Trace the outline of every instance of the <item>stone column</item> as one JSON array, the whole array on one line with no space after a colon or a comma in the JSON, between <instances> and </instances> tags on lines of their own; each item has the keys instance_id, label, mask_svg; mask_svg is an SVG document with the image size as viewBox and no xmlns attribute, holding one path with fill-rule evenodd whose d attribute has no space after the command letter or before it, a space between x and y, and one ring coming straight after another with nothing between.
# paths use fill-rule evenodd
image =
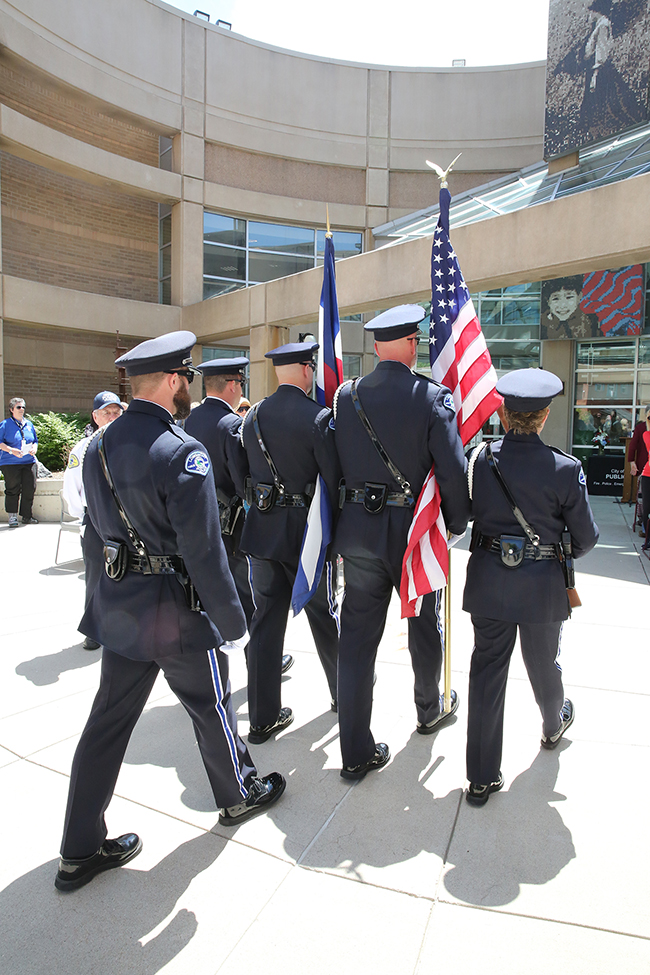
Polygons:
<instances>
[{"instance_id":1,"label":"stone column","mask_svg":"<svg viewBox=\"0 0 650 975\"><path fill-rule=\"evenodd\" d=\"M251 402L254 403L271 394L277 389L277 378L271 360L264 358L265 353L289 341L289 327L260 324L250 328L250 382Z\"/></svg>"},{"instance_id":2,"label":"stone column","mask_svg":"<svg viewBox=\"0 0 650 975\"><path fill-rule=\"evenodd\" d=\"M543 341L541 351L541 367L555 374L564 382L564 392L553 399L549 416L541 435L544 442L571 453L572 414L574 401L574 386L576 342L571 340L558 340L556 341Z\"/></svg>"}]
</instances>

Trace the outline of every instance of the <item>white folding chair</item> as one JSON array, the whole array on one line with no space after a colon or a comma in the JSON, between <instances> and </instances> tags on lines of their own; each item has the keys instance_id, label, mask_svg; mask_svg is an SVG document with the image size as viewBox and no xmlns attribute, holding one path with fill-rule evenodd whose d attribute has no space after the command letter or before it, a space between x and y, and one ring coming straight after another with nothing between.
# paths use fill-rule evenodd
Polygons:
<instances>
[{"instance_id":1,"label":"white folding chair","mask_svg":"<svg viewBox=\"0 0 650 975\"><path fill-rule=\"evenodd\" d=\"M59 492L60 500L60 525L56 551L55 560L55 564L59 565L58 558L62 533L67 532L71 532L80 535L82 524L81 520L70 514L69 510L62 491Z\"/></svg>"}]
</instances>

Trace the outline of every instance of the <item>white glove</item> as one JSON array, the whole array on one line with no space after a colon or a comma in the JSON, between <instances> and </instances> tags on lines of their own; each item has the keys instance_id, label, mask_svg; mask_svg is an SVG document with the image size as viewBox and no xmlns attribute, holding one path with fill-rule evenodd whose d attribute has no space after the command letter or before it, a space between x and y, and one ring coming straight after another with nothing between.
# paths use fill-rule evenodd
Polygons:
<instances>
[{"instance_id":1,"label":"white glove","mask_svg":"<svg viewBox=\"0 0 650 975\"><path fill-rule=\"evenodd\" d=\"M220 648L224 653L228 654L235 651L243 651L250 639L248 630L245 630L243 636L233 641L228 641L222 644Z\"/></svg>"}]
</instances>

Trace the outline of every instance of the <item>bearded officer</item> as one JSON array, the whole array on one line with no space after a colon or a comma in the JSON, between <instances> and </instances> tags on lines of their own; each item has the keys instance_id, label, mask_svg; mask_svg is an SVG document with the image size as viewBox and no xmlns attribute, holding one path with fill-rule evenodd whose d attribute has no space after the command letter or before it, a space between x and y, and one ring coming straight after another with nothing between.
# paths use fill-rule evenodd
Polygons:
<instances>
[{"instance_id":1,"label":"bearded officer","mask_svg":"<svg viewBox=\"0 0 650 975\"><path fill-rule=\"evenodd\" d=\"M273 361L279 383L277 391L248 412L242 424L242 440L247 456L252 486L253 502L245 520L241 546L251 557L256 608L252 623L248 659L249 672L248 695L251 726L248 741L259 745L293 721L292 709L281 706L281 666L283 643L311 496L319 473L323 476L331 500L336 497L340 474L330 421L332 413L310 399L318 343L291 343L272 350L265 356ZM326 563L320 585L305 610L329 687L333 706L336 710L337 680L338 624L334 614L331 563Z\"/></svg>"},{"instance_id":2,"label":"bearded officer","mask_svg":"<svg viewBox=\"0 0 650 975\"><path fill-rule=\"evenodd\" d=\"M251 625L255 604L249 558L241 551L241 538L245 515L243 500L235 485L235 477L242 484L247 473L247 458L240 439L241 416L236 413L242 397L241 390L246 381L245 370L250 360L244 356L226 359L212 359L197 365L197 370L203 375L206 397L202 404L195 408L185 422L184 429L207 448L211 460L218 498L223 540L229 565L246 618L248 630ZM289 653L282 656L282 674L286 673L295 662Z\"/></svg>"},{"instance_id":3,"label":"bearded officer","mask_svg":"<svg viewBox=\"0 0 650 975\"><path fill-rule=\"evenodd\" d=\"M481 445L470 459L471 504L474 523L463 606L472 616L475 640L470 672L467 754L468 803L481 806L502 787L501 762L506 683L510 658L519 631L522 655L543 720L542 747L553 750L574 720L574 704L565 697L558 659L562 626L570 614L566 580L559 557L562 534L568 528L573 559L583 556L595 546L599 535L589 504L585 476L579 460L543 443L540 437L552 399L564 390L560 378L542 369L522 369L503 376L496 385L504 400L504 415L508 430L504 438L489 446ZM512 502L522 516L528 530L516 516Z\"/></svg>"},{"instance_id":4,"label":"bearded officer","mask_svg":"<svg viewBox=\"0 0 650 975\"><path fill-rule=\"evenodd\" d=\"M363 327L374 334L376 354L380 360L374 372L357 382L340 386L335 403L335 439L346 486L333 547L344 559L346 591L342 609L339 660L339 724L344 778L357 779L386 764L390 755L387 744L375 744L370 728L374 663L394 588L399 592L403 558L415 503L433 464L447 528L455 534L463 534L470 513L465 473L466 467L451 394L445 387L412 372L417 360L418 326L426 314L420 305L403 305L385 312ZM458 707L457 693L453 690L451 712L442 712L439 689L442 655L439 591L423 597L420 615L409 620L409 647L414 673L418 733L426 735L435 733ZM393 468L388 467L358 412L359 405Z\"/></svg>"},{"instance_id":5,"label":"bearded officer","mask_svg":"<svg viewBox=\"0 0 650 975\"><path fill-rule=\"evenodd\" d=\"M141 840L132 832L109 841L103 815L110 801L129 738L160 670L192 719L199 748L220 814L220 824L234 827L277 800L286 786L279 772L260 778L239 733L230 693L227 657L220 646L244 644L247 628L221 540L217 500L208 457L203 446L173 424L173 414L183 418L190 412L191 350L197 338L185 330L142 343L115 362L126 367L134 397L127 411L90 443L84 463L84 482L90 520L103 543L107 572L100 577L79 629L104 646L100 687L74 757L56 888L64 892L79 888L101 871L127 863L141 851Z\"/></svg>"}]
</instances>

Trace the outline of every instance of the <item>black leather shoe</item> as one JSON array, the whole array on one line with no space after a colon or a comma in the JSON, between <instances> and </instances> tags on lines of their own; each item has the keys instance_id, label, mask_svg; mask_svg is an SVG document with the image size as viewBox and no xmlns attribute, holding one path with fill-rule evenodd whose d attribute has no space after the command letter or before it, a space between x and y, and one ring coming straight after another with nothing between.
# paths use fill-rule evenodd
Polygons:
<instances>
[{"instance_id":1,"label":"black leather shoe","mask_svg":"<svg viewBox=\"0 0 650 975\"><path fill-rule=\"evenodd\" d=\"M269 725L261 727L250 726L248 737L249 743L258 744L264 743L274 734L278 731L290 725L294 719L293 713L290 708L286 707L281 709L278 717L275 722Z\"/></svg>"},{"instance_id":2,"label":"black leather shoe","mask_svg":"<svg viewBox=\"0 0 650 975\"><path fill-rule=\"evenodd\" d=\"M89 637L86 637L83 642L82 646L84 650L92 651L100 649L101 645Z\"/></svg>"},{"instance_id":3,"label":"black leather shoe","mask_svg":"<svg viewBox=\"0 0 650 975\"><path fill-rule=\"evenodd\" d=\"M488 802L489 797L492 793L500 791L503 788L504 782L500 771L497 780L487 785L483 785L476 783L470 783L466 796L466 800L470 805L481 806Z\"/></svg>"},{"instance_id":4,"label":"black leather shoe","mask_svg":"<svg viewBox=\"0 0 650 975\"><path fill-rule=\"evenodd\" d=\"M388 745L384 743L377 743L373 757L366 763L354 767L344 766L340 772L340 776L346 779L357 780L362 778L370 771L378 769L386 765L390 758L390 751Z\"/></svg>"},{"instance_id":5,"label":"black leather shoe","mask_svg":"<svg viewBox=\"0 0 650 975\"><path fill-rule=\"evenodd\" d=\"M417 724L416 731L422 735L431 735L438 731L443 724L458 710L459 700L456 692L452 689L450 693L451 703L451 709L447 713L442 710L444 706L444 696L441 696L440 701L441 710L439 715L430 722L426 724Z\"/></svg>"},{"instance_id":6,"label":"black leather shoe","mask_svg":"<svg viewBox=\"0 0 650 975\"><path fill-rule=\"evenodd\" d=\"M551 736L542 736L541 743L542 747L549 750L556 748L565 732L574 721L575 713L573 704L569 699L565 699L564 703L560 712L561 718L561 724L557 732Z\"/></svg>"},{"instance_id":7,"label":"black leather shoe","mask_svg":"<svg viewBox=\"0 0 650 975\"><path fill-rule=\"evenodd\" d=\"M21 520L23 525L36 524L38 524L38 520L31 516L28 518L22 517Z\"/></svg>"},{"instance_id":8,"label":"black leather shoe","mask_svg":"<svg viewBox=\"0 0 650 975\"><path fill-rule=\"evenodd\" d=\"M290 654L285 654L282 656L281 673L283 675L292 667L294 663L294 657Z\"/></svg>"},{"instance_id":9,"label":"black leather shoe","mask_svg":"<svg viewBox=\"0 0 650 975\"><path fill-rule=\"evenodd\" d=\"M331 702L330 706L330 710L335 713L338 713L338 702L336 699L332 699Z\"/></svg>"},{"instance_id":10,"label":"black leather shoe","mask_svg":"<svg viewBox=\"0 0 650 975\"><path fill-rule=\"evenodd\" d=\"M219 823L224 826L234 827L263 811L278 800L285 790L286 786L286 781L280 773L274 772L267 776L254 778L250 786L248 798L238 805L221 810L219 817Z\"/></svg>"},{"instance_id":11,"label":"black leather shoe","mask_svg":"<svg viewBox=\"0 0 650 975\"><path fill-rule=\"evenodd\" d=\"M115 839L107 839L96 853L89 857L81 859L60 859L58 872L55 879L55 887L61 892L70 892L83 886L89 882L99 873L112 868L121 866L134 858L142 851L142 841L135 833L127 833Z\"/></svg>"}]
</instances>

